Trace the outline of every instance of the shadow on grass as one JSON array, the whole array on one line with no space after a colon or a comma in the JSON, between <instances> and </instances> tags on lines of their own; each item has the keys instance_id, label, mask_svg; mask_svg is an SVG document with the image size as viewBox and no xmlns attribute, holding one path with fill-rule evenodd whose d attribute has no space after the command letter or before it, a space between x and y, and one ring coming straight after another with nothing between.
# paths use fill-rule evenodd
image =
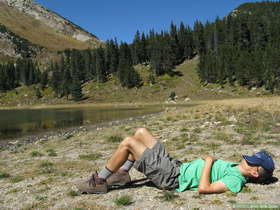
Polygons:
<instances>
[{"instance_id":1,"label":"shadow on grass","mask_svg":"<svg viewBox=\"0 0 280 210\"><path fill-rule=\"evenodd\" d=\"M109 186L110 191L115 190L127 189L132 188L136 188L144 186L153 187L157 187L147 178L144 178L140 179L134 180L122 186L116 185Z\"/></svg>"},{"instance_id":2,"label":"shadow on grass","mask_svg":"<svg viewBox=\"0 0 280 210\"><path fill-rule=\"evenodd\" d=\"M264 181L260 181L257 179L252 179L254 178L248 179L248 181L246 182L251 183L265 185L267 185L275 183L279 181L279 180L278 178L273 176L272 178L271 176L271 178Z\"/></svg>"}]
</instances>

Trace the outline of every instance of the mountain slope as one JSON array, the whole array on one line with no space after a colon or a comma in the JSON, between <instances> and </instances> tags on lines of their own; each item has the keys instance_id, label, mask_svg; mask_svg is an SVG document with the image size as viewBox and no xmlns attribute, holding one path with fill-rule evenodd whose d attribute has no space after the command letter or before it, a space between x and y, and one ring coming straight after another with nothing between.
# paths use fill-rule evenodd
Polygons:
<instances>
[{"instance_id":1,"label":"mountain slope","mask_svg":"<svg viewBox=\"0 0 280 210\"><path fill-rule=\"evenodd\" d=\"M30 42L46 48L50 50L62 50L67 48L84 49L90 47L94 47L99 46L101 42L93 35L85 31L78 26L67 20L55 13L30 0L0 0L0 22L16 34L30 41Z\"/></svg>"},{"instance_id":2,"label":"mountain slope","mask_svg":"<svg viewBox=\"0 0 280 210\"><path fill-rule=\"evenodd\" d=\"M6 27L0 23L0 55L10 57L36 57L38 53L39 54L42 49L43 48L39 46L31 43L27 40L23 38L18 36L12 32Z\"/></svg>"}]
</instances>

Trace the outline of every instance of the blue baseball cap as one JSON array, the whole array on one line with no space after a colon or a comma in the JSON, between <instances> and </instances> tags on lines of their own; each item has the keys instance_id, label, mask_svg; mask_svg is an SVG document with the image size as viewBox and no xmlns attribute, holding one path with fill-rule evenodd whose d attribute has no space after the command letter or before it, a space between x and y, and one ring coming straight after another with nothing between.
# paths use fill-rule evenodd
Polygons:
<instances>
[{"instance_id":1,"label":"blue baseball cap","mask_svg":"<svg viewBox=\"0 0 280 210\"><path fill-rule=\"evenodd\" d=\"M273 159L272 158L268 153L264 152L258 152L251 156L243 155L243 157L249 164L262 166L265 169L271 172L273 172L275 168Z\"/></svg>"}]
</instances>

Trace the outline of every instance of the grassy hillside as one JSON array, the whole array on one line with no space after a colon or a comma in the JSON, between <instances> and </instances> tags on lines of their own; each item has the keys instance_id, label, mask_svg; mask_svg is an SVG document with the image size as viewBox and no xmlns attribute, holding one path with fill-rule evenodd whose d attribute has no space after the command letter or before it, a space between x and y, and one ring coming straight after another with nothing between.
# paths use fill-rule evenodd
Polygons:
<instances>
[{"instance_id":1,"label":"grassy hillside","mask_svg":"<svg viewBox=\"0 0 280 210\"><path fill-rule=\"evenodd\" d=\"M80 103L109 103L113 102L132 103L136 102L141 103L164 102L167 101L171 93L175 92L177 97L177 101L182 102L189 100L221 99L226 98L242 98L263 95L268 93L262 89L249 90L245 87L241 87L237 85L234 87L226 85L222 88L218 85L212 85L203 86L200 82L199 78L197 74L198 56L192 60L186 61L177 67L174 71L179 72L183 76L174 76L164 75L155 79L155 84L150 84L148 80L149 74L150 74L148 65L137 65L136 68L140 74L143 81L143 86L140 88L135 88L129 89L121 87L118 81L114 76L105 83L92 82L84 83L83 90L86 100L81 101ZM66 98L56 98L51 88L41 91L41 98L37 98L37 91L38 87L34 86L29 87L20 87L7 93L0 94L0 104L3 106L15 106L39 104L56 104L75 103L72 101L66 100Z\"/></svg>"},{"instance_id":2,"label":"grassy hillside","mask_svg":"<svg viewBox=\"0 0 280 210\"><path fill-rule=\"evenodd\" d=\"M234 87L226 85L222 88L218 85L211 85L203 86L201 83L197 73L197 66L199 61L198 56L192 60L186 61L177 67L174 71L179 73L183 76L172 76L164 75L157 78L155 84L150 84L147 79L149 74L149 66L141 65L137 65L136 68L142 77L143 85L141 88L126 89L119 86L117 80L113 79L108 82L103 84L89 82L84 87L84 93L89 97L88 102L150 102L167 101L171 93L175 92L178 98L177 101L184 101L190 99L210 99L233 98L261 95L266 93L263 89L257 89L249 91L246 87L240 87L237 85Z\"/></svg>"},{"instance_id":3,"label":"grassy hillside","mask_svg":"<svg viewBox=\"0 0 280 210\"><path fill-rule=\"evenodd\" d=\"M57 33L51 28L30 16L21 12L17 10L0 3L0 23L4 24L7 27L16 34L26 39L35 44L45 47L50 50L62 50L67 48L84 49L88 48L90 45L90 43L84 42L79 41L69 36L64 35Z\"/></svg>"}]
</instances>

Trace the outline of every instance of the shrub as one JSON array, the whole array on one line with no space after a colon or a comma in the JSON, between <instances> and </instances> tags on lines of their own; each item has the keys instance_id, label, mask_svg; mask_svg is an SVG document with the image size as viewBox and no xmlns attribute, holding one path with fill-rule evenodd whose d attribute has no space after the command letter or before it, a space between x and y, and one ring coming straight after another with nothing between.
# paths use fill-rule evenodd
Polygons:
<instances>
[{"instance_id":1,"label":"shrub","mask_svg":"<svg viewBox=\"0 0 280 210\"><path fill-rule=\"evenodd\" d=\"M112 136L108 137L107 141L110 142L116 143L117 142L121 142L122 139L124 139L120 136L114 135L116 136Z\"/></svg>"},{"instance_id":2,"label":"shrub","mask_svg":"<svg viewBox=\"0 0 280 210\"><path fill-rule=\"evenodd\" d=\"M45 161L39 164L40 169L41 168L43 168L52 167L54 164L53 163L48 161Z\"/></svg>"},{"instance_id":3,"label":"shrub","mask_svg":"<svg viewBox=\"0 0 280 210\"><path fill-rule=\"evenodd\" d=\"M127 206L131 204L132 204L132 197L129 195L123 195L119 197L114 200L114 203L118 206Z\"/></svg>"},{"instance_id":4,"label":"shrub","mask_svg":"<svg viewBox=\"0 0 280 210\"><path fill-rule=\"evenodd\" d=\"M157 197L164 201L168 201L168 202L172 201L176 198L180 196L176 195L174 191L165 191L161 192L162 194L162 196Z\"/></svg>"},{"instance_id":5,"label":"shrub","mask_svg":"<svg viewBox=\"0 0 280 210\"><path fill-rule=\"evenodd\" d=\"M29 154L33 157L39 157L43 156L43 154L37 151L34 151Z\"/></svg>"},{"instance_id":6,"label":"shrub","mask_svg":"<svg viewBox=\"0 0 280 210\"><path fill-rule=\"evenodd\" d=\"M52 149L47 151L48 152L48 156L53 156L51 157L57 156L57 153L53 150Z\"/></svg>"},{"instance_id":7,"label":"shrub","mask_svg":"<svg viewBox=\"0 0 280 210\"><path fill-rule=\"evenodd\" d=\"M11 175L5 172L0 172L0 179L9 178Z\"/></svg>"}]
</instances>

